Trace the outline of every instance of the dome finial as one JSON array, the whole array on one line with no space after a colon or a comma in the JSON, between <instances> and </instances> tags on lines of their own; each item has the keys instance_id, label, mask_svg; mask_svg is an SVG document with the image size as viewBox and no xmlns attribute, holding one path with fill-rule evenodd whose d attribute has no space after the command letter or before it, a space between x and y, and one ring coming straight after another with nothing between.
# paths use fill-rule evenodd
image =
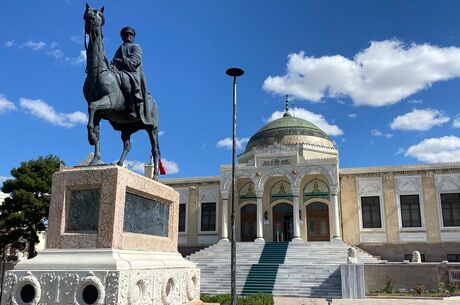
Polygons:
<instances>
[{"instance_id":1,"label":"dome finial","mask_svg":"<svg viewBox=\"0 0 460 305\"><path fill-rule=\"evenodd\" d=\"M286 117L287 116L291 116L289 112L289 95L286 95L285 98L286 98L285 101L285 114L282 116Z\"/></svg>"}]
</instances>

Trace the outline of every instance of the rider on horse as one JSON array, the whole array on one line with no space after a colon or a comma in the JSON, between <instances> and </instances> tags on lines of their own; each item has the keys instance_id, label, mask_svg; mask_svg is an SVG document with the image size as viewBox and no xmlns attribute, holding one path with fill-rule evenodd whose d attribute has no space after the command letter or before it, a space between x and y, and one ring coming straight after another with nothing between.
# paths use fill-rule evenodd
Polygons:
<instances>
[{"instance_id":1,"label":"rider on horse","mask_svg":"<svg viewBox=\"0 0 460 305\"><path fill-rule=\"evenodd\" d=\"M152 101L149 93L147 87L142 65L142 50L139 44L134 44L135 30L130 27L124 27L120 33L123 43L117 50L111 63L113 70L117 71L120 81L121 89L127 102L127 112L133 117L137 117L138 113L141 120L145 125L153 125L153 119L147 110L150 109L149 105Z\"/></svg>"}]
</instances>

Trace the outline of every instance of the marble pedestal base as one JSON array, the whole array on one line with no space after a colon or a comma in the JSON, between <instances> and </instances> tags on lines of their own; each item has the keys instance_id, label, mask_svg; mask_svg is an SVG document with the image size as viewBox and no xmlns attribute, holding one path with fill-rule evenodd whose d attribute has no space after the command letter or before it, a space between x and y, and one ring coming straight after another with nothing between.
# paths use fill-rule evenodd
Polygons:
<instances>
[{"instance_id":1,"label":"marble pedestal base","mask_svg":"<svg viewBox=\"0 0 460 305\"><path fill-rule=\"evenodd\" d=\"M184 259L178 252L159 252L140 250L92 249L49 249L41 252L36 258L18 263L14 271L7 272L4 281L1 305L87 305L91 304L106 305L180 305L194 302L199 300L200 283L200 274L194 263Z\"/></svg>"}]
</instances>

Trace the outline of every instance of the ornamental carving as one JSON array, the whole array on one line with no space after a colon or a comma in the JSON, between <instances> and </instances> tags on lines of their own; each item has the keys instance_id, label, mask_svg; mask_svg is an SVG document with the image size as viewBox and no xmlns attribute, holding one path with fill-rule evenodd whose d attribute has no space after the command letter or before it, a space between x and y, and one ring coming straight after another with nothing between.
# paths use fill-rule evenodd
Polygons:
<instances>
[{"instance_id":1,"label":"ornamental carving","mask_svg":"<svg viewBox=\"0 0 460 305\"><path fill-rule=\"evenodd\" d=\"M59 289L59 293L60 295L59 300L64 304L75 304L76 302L76 290L78 286L79 280L79 276L76 274L70 273L66 273L61 276Z\"/></svg>"},{"instance_id":2,"label":"ornamental carving","mask_svg":"<svg viewBox=\"0 0 460 305\"><path fill-rule=\"evenodd\" d=\"M76 300L77 300L76 304L81 305L87 305L87 303L82 299L83 295L83 290L84 290L86 286L92 285L96 288L98 292L98 296L96 301L92 304L100 305L104 305L105 295L105 289L102 283L99 279L99 278L95 276L93 272L89 272L89 274L81 279L79 287L78 287Z\"/></svg>"},{"instance_id":3,"label":"ornamental carving","mask_svg":"<svg viewBox=\"0 0 460 305\"><path fill-rule=\"evenodd\" d=\"M1 303L4 304L10 304L12 300L13 287L15 286L17 281L17 277L15 274L7 272L4 278L2 297L3 302Z\"/></svg>"},{"instance_id":4,"label":"ornamental carving","mask_svg":"<svg viewBox=\"0 0 460 305\"><path fill-rule=\"evenodd\" d=\"M178 193L179 192L180 197L179 198L179 203L188 203L189 199L189 188L177 188L175 189Z\"/></svg>"},{"instance_id":5,"label":"ornamental carving","mask_svg":"<svg viewBox=\"0 0 460 305\"><path fill-rule=\"evenodd\" d=\"M421 192L421 177L417 177L409 176L406 177L404 176L400 177L395 177L395 179L396 189L398 193L417 193Z\"/></svg>"},{"instance_id":6,"label":"ornamental carving","mask_svg":"<svg viewBox=\"0 0 460 305\"><path fill-rule=\"evenodd\" d=\"M300 188L301 183L304 176L309 175L315 174L319 174L323 176L328 180L328 184L330 185L337 184L337 180L336 176L337 176L336 166L335 164L333 165L324 165L320 166L316 165L308 166L303 168L299 168L294 185L295 187Z\"/></svg>"},{"instance_id":7,"label":"ornamental carving","mask_svg":"<svg viewBox=\"0 0 460 305\"><path fill-rule=\"evenodd\" d=\"M106 277L106 304L109 305L117 305L117 301L119 282L119 272L109 272Z\"/></svg>"},{"instance_id":8,"label":"ornamental carving","mask_svg":"<svg viewBox=\"0 0 460 305\"><path fill-rule=\"evenodd\" d=\"M435 176L436 184L436 188L439 193L444 192L455 192L460 191L460 175L458 174L453 174L451 175L437 175Z\"/></svg>"},{"instance_id":9,"label":"ornamental carving","mask_svg":"<svg viewBox=\"0 0 460 305\"><path fill-rule=\"evenodd\" d=\"M248 182L241 187L239 191L239 201L240 203L245 201L252 200L256 199L256 195L253 182L251 181L252 182Z\"/></svg>"},{"instance_id":10,"label":"ornamental carving","mask_svg":"<svg viewBox=\"0 0 460 305\"><path fill-rule=\"evenodd\" d=\"M262 177L257 181L256 186L257 184L257 190L255 191L262 191L268 179L274 176L282 176L286 177L289 181L289 184L293 185L294 183L294 178L289 170L287 170L280 168L273 168L263 173Z\"/></svg>"},{"instance_id":11,"label":"ornamental carving","mask_svg":"<svg viewBox=\"0 0 460 305\"><path fill-rule=\"evenodd\" d=\"M318 198L329 199L329 189L326 183L318 179L314 179L306 184L303 191L304 196L306 200L308 200L314 198Z\"/></svg>"},{"instance_id":12,"label":"ornamental carving","mask_svg":"<svg viewBox=\"0 0 460 305\"><path fill-rule=\"evenodd\" d=\"M38 280L33 276L31 272L28 272L27 275L20 278L15 286L14 286L12 294L12 304L15 305L21 305L25 303L20 299L21 297L21 289L27 285L31 285L33 288L35 293L33 298L29 303L28 301L27 305L37 305L40 299L41 295L41 286Z\"/></svg>"},{"instance_id":13,"label":"ornamental carving","mask_svg":"<svg viewBox=\"0 0 460 305\"><path fill-rule=\"evenodd\" d=\"M42 287L43 293L41 298L41 302L51 304L55 302L59 302L59 277L54 273L47 272L49 273L45 273L41 274L40 278L40 282Z\"/></svg>"},{"instance_id":14,"label":"ornamental carving","mask_svg":"<svg viewBox=\"0 0 460 305\"><path fill-rule=\"evenodd\" d=\"M271 202L281 199L288 199L292 200L293 193L292 192L291 186L289 182L285 180L282 180L274 184L270 191L270 194Z\"/></svg>"},{"instance_id":15,"label":"ornamental carving","mask_svg":"<svg viewBox=\"0 0 460 305\"><path fill-rule=\"evenodd\" d=\"M199 190L199 194L200 202L217 202L218 200L219 195L219 191L218 187L200 187Z\"/></svg>"},{"instance_id":16,"label":"ornamental carving","mask_svg":"<svg viewBox=\"0 0 460 305\"><path fill-rule=\"evenodd\" d=\"M380 195L382 192L382 182L381 178L370 178L368 179L359 179L357 180L358 188L358 195L363 196L367 196Z\"/></svg>"}]
</instances>

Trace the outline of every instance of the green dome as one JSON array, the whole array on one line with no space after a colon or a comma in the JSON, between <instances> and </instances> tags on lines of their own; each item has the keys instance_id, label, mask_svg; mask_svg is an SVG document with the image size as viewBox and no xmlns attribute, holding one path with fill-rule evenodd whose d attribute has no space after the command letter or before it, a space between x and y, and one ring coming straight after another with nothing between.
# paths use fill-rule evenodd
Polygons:
<instances>
[{"instance_id":1,"label":"green dome","mask_svg":"<svg viewBox=\"0 0 460 305\"><path fill-rule=\"evenodd\" d=\"M263 147L278 143L282 145L299 144L308 144L333 148L334 146L327 134L317 126L306 120L300 118L294 117L287 112L286 112L283 117L270 122L257 131L250 139L246 147L246 152L250 151L255 147Z\"/></svg>"}]
</instances>

